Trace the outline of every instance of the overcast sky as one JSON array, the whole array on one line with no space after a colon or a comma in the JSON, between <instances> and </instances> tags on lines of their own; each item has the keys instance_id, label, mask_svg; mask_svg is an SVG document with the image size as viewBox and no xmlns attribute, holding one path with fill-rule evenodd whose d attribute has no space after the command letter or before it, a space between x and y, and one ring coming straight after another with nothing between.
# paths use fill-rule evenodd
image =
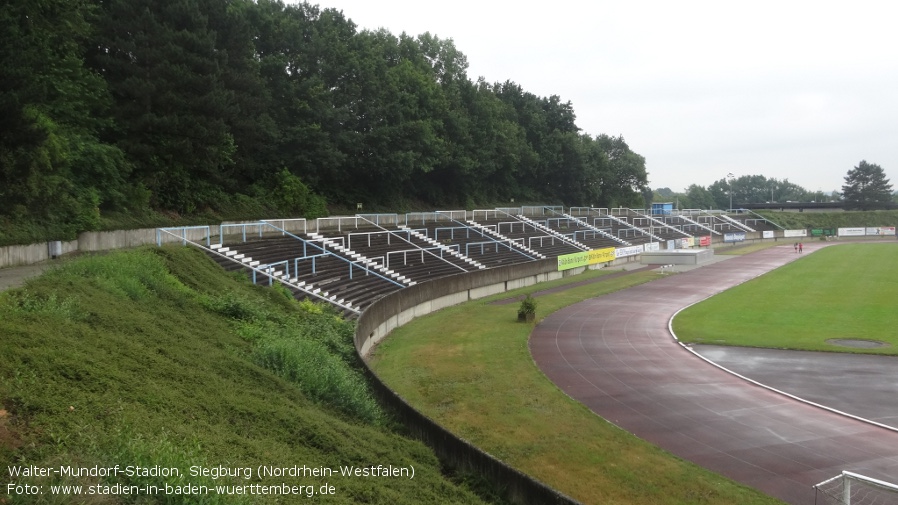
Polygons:
<instances>
[{"instance_id":1,"label":"overcast sky","mask_svg":"<svg viewBox=\"0 0 898 505\"><path fill-rule=\"evenodd\" d=\"M693 183L706 186L730 173L786 179L811 191L840 191L847 172L863 160L880 165L898 189L898 4L886 0L845 2L788 0L745 2L651 0L515 2L461 0L438 2L399 0L309 0L311 4L339 9L361 29L385 28L395 35L430 33L453 42L469 61L468 76L472 81L482 76L489 82L514 81L536 96L557 96L572 103L579 127L587 134L622 135L633 150L646 158L650 187L680 191Z\"/></svg>"}]
</instances>

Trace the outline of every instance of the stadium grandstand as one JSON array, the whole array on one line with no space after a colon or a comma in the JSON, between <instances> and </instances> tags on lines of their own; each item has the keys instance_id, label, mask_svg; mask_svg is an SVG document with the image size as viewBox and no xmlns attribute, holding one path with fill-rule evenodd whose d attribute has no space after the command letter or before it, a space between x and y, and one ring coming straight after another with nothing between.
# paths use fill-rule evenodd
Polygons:
<instances>
[{"instance_id":1,"label":"stadium grandstand","mask_svg":"<svg viewBox=\"0 0 898 505\"><path fill-rule=\"evenodd\" d=\"M348 317L354 318L379 298L394 291L436 278L518 263L542 260L598 249L654 247L658 249L698 246L697 237L705 237L707 245L723 241L724 233L753 233L782 229L776 224L748 210L733 212L699 210L659 211L616 208L526 206L509 208L415 212L403 214L362 214L315 219L275 219L256 222L221 224L216 232L210 227L204 243L190 242L202 248L226 270L247 272L256 283L280 283L288 287L296 298L323 301L334 305Z\"/></svg>"}]
</instances>

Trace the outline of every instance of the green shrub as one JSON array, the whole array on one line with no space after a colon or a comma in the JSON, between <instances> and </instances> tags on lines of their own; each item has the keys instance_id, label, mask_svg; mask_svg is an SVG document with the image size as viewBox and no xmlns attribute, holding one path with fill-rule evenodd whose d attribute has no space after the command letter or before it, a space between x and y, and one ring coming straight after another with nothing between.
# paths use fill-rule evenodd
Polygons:
<instances>
[{"instance_id":1,"label":"green shrub","mask_svg":"<svg viewBox=\"0 0 898 505\"><path fill-rule=\"evenodd\" d=\"M277 336L267 338L258 343L254 353L256 362L292 382L296 383L305 394L320 403L332 405L344 413L364 421L377 424L383 416L381 409L369 391L363 376L350 368L342 359L333 355L323 343L305 339Z\"/></svg>"},{"instance_id":2,"label":"green shrub","mask_svg":"<svg viewBox=\"0 0 898 505\"><path fill-rule=\"evenodd\" d=\"M535 299L530 296L530 294L527 294L520 304L518 310L518 314L519 318L524 319L531 319L535 316L537 307L537 303Z\"/></svg>"}]
</instances>

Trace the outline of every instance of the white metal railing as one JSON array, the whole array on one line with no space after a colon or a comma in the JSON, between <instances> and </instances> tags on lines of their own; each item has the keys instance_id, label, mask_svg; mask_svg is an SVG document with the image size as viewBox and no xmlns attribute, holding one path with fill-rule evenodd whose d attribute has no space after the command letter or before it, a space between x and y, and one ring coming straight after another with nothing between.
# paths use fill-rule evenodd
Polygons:
<instances>
[{"instance_id":1,"label":"white metal railing","mask_svg":"<svg viewBox=\"0 0 898 505\"><path fill-rule=\"evenodd\" d=\"M359 216L337 216L335 217L326 217L316 218L315 223L315 232L319 232L323 229L332 229L336 228L337 231L342 231L345 227L358 228L359 226L359 222L363 219Z\"/></svg>"},{"instance_id":2,"label":"white metal railing","mask_svg":"<svg viewBox=\"0 0 898 505\"><path fill-rule=\"evenodd\" d=\"M283 219L263 219L262 221L274 224L278 222L278 227L288 232L298 232L307 233L307 222L306 218L289 218Z\"/></svg>"},{"instance_id":3,"label":"white metal railing","mask_svg":"<svg viewBox=\"0 0 898 505\"><path fill-rule=\"evenodd\" d=\"M205 230L204 237L207 248L211 243L211 227L207 225L205 226L185 226L181 227L159 228L156 229L157 245L161 246L164 240L163 237L164 237L163 233L170 235L177 238L185 245L192 240L188 239L189 230ZM178 231L180 232L180 236L173 232Z\"/></svg>"},{"instance_id":4,"label":"white metal railing","mask_svg":"<svg viewBox=\"0 0 898 505\"><path fill-rule=\"evenodd\" d=\"M472 211L471 220L478 221L477 217L478 213L483 215L482 220L489 220L491 214L495 220L499 217L499 211L496 209L476 209Z\"/></svg>"}]
</instances>

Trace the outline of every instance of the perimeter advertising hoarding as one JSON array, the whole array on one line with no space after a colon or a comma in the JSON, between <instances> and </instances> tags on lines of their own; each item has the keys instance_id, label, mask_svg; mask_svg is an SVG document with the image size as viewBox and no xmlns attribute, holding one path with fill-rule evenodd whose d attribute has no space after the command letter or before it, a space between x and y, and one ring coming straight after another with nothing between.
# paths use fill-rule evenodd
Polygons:
<instances>
[{"instance_id":1,"label":"perimeter advertising hoarding","mask_svg":"<svg viewBox=\"0 0 898 505\"><path fill-rule=\"evenodd\" d=\"M740 242L745 240L746 233L742 232L736 233L724 233L724 242Z\"/></svg>"},{"instance_id":2,"label":"perimeter advertising hoarding","mask_svg":"<svg viewBox=\"0 0 898 505\"><path fill-rule=\"evenodd\" d=\"M711 245L712 240L711 236L703 236L699 238L699 246L702 247L707 247Z\"/></svg>"},{"instance_id":3,"label":"perimeter advertising hoarding","mask_svg":"<svg viewBox=\"0 0 898 505\"><path fill-rule=\"evenodd\" d=\"M771 238L775 238L774 231L770 230L764 230L766 231L762 231L762 238L766 239Z\"/></svg>"},{"instance_id":4,"label":"perimeter advertising hoarding","mask_svg":"<svg viewBox=\"0 0 898 505\"><path fill-rule=\"evenodd\" d=\"M644 250L647 251L660 251L660 243L656 242L650 242L652 243L648 243L644 244Z\"/></svg>"},{"instance_id":5,"label":"perimeter advertising hoarding","mask_svg":"<svg viewBox=\"0 0 898 505\"><path fill-rule=\"evenodd\" d=\"M895 227L867 227L866 230L866 236L878 236L895 235Z\"/></svg>"},{"instance_id":6,"label":"perimeter advertising hoarding","mask_svg":"<svg viewBox=\"0 0 898 505\"><path fill-rule=\"evenodd\" d=\"M803 237L807 236L807 232L806 228L801 230L784 230L784 237Z\"/></svg>"},{"instance_id":7,"label":"perimeter advertising hoarding","mask_svg":"<svg viewBox=\"0 0 898 505\"><path fill-rule=\"evenodd\" d=\"M559 256L557 259L558 263L557 271L561 271L600 263L610 262L615 260L616 256L614 247L599 249Z\"/></svg>"},{"instance_id":8,"label":"perimeter advertising hoarding","mask_svg":"<svg viewBox=\"0 0 898 505\"><path fill-rule=\"evenodd\" d=\"M643 247L641 246L634 246L619 248L615 249L614 251L617 258L636 255L641 253L643 251Z\"/></svg>"},{"instance_id":9,"label":"perimeter advertising hoarding","mask_svg":"<svg viewBox=\"0 0 898 505\"><path fill-rule=\"evenodd\" d=\"M841 238L841 236L865 236L866 232L865 228L854 227L856 228L838 228L838 234Z\"/></svg>"}]
</instances>

